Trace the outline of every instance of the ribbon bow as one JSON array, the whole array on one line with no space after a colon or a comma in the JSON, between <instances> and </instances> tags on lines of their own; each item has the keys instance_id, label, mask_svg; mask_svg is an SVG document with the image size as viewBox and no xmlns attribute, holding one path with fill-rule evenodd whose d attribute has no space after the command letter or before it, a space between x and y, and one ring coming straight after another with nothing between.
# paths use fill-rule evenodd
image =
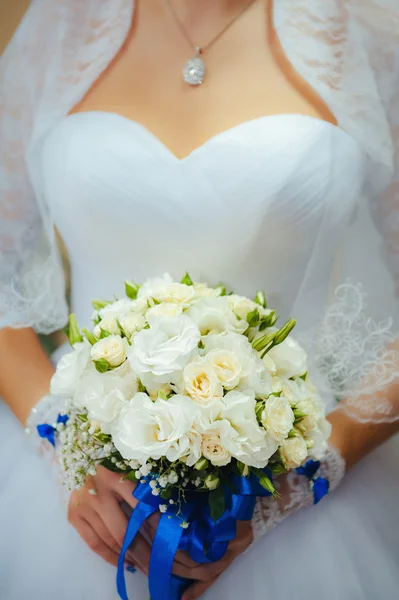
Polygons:
<instances>
[{"instance_id":1,"label":"ribbon bow","mask_svg":"<svg viewBox=\"0 0 399 600\"><path fill-rule=\"evenodd\" d=\"M329 483L328 479L321 477L315 477L316 474L320 467L320 461L309 460L302 466L296 469L297 473L305 476L311 481L313 493L314 501L313 503L316 504L329 492Z\"/></svg>"},{"instance_id":2,"label":"ribbon bow","mask_svg":"<svg viewBox=\"0 0 399 600\"><path fill-rule=\"evenodd\" d=\"M255 508L257 496L270 496L270 493L261 486L257 477L253 475L249 477L232 477L232 490L224 487L225 512L215 523L211 517L208 502L208 494L192 492L186 495L186 501L180 505L175 503L169 504L167 512L161 515L153 543L149 567L149 589L151 600L179 600L183 592L190 584L189 580L171 574L175 555L178 550L187 551L192 559L198 563L210 563L221 559L227 551L229 541L236 537L236 520L251 520ZM159 497L153 495L148 481L137 485L133 495L139 502L130 517L118 563L117 580L117 588L121 600L128 600L124 575L124 564L126 552L134 540L141 526L148 517L159 510ZM186 529L182 527L183 522L190 523ZM265 470L266 475L271 479L271 473Z\"/></svg>"},{"instance_id":3,"label":"ribbon bow","mask_svg":"<svg viewBox=\"0 0 399 600\"><path fill-rule=\"evenodd\" d=\"M55 446L55 433L57 432L57 428L51 425L47 424L39 424L36 428L39 436L43 439L47 439L51 443L54 448ZM68 415L64 415L58 414L56 423L59 424L61 423L65 425L69 418Z\"/></svg>"}]
</instances>

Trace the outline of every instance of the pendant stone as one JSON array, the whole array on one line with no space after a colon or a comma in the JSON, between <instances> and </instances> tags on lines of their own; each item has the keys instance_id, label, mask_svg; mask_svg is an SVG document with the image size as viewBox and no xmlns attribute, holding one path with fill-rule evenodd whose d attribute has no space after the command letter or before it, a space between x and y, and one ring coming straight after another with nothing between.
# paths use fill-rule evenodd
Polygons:
<instances>
[{"instance_id":1,"label":"pendant stone","mask_svg":"<svg viewBox=\"0 0 399 600\"><path fill-rule=\"evenodd\" d=\"M204 80L205 74L205 65L203 61L200 57L200 49L197 49L196 56L191 59L187 61L183 68L183 75L184 81L188 84L192 86L197 86L202 84Z\"/></svg>"}]
</instances>

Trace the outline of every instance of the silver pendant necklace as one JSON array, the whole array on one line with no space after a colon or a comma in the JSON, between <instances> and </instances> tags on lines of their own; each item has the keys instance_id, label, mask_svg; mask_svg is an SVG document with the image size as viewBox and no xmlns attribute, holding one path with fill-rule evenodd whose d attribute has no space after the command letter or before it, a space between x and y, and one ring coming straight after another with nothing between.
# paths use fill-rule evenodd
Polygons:
<instances>
[{"instance_id":1,"label":"silver pendant necklace","mask_svg":"<svg viewBox=\"0 0 399 600\"><path fill-rule=\"evenodd\" d=\"M209 43L204 46L200 47L194 44L180 19L174 9L170 0L165 0L178 26L186 39L193 48L195 52L194 57L188 60L185 64L182 72L184 81L191 86L197 86L202 84L205 78L206 72L205 64L202 56L237 20L254 4L255 0L250 0L248 3Z\"/></svg>"}]
</instances>

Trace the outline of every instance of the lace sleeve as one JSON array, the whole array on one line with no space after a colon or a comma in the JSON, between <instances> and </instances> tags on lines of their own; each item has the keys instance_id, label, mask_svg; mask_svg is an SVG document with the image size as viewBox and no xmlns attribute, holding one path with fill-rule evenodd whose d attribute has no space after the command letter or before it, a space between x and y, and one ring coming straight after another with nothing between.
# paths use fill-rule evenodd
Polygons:
<instances>
[{"instance_id":1,"label":"lace sleeve","mask_svg":"<svg viewBox=\"0 0 399 600\"><path fill-rule=\"evenodd\" d=\"M51 16L42 0L32 3L0 61L0 306L0 328L8 326L21 327L33 326L38 332L49 332L59 328L65 324L66 310L62 269L55 241L51 220L46 210L37 197L34 179L39 173L30 173L26 158L33 131L36 125L37 105L45 79L45 71L42 64L46 42L46 29L50 24Z\"/></svg>"}]
</instances>

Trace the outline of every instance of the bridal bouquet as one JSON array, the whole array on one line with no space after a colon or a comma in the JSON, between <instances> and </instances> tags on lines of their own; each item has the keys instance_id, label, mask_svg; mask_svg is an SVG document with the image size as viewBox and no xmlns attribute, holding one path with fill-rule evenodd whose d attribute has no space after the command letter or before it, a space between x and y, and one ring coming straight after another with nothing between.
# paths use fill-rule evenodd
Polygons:
<instances>
[{"instance_id":1,"label":"bridal bouquet","mask_svg":"<svg viewBox=\"0 0 399 600\"><path fill-rule=\"evenodd\" d=\"M223 286L214 288L195 282L186 274L179 284L166 275L139 285L126 281L126 298L113 301L94 301L93 330L79 329L74 315L70 317L68 334L73 350L61 360L52 381L52 394L67 398L66 414L46 429L60 445L62 466L71 489L83 485L88 474L95 475L97 466L102 465L137 483L134 494L140 501L129 522L118 575L118 590L122 598L126 598L123 574L123 556L144 520L153 512L160 511L162 515L158 528L162 533L154 539L149 576L151 599L178 598L185 583L170 575L174 552L184 547L198 563L221 559L230 539L234 538L236 519L251 519L257 496L274 494L273 476L301 466L310 458L318 461L324 451L329 432L322 403L309 378L306 353L290 334L296 323L292 319L278 329L276 311L267 308L264 293L258 293L254 300L226 292ZM161 541L166 532L172 550L169 557Z\"/></svg>"}]
</instances>

